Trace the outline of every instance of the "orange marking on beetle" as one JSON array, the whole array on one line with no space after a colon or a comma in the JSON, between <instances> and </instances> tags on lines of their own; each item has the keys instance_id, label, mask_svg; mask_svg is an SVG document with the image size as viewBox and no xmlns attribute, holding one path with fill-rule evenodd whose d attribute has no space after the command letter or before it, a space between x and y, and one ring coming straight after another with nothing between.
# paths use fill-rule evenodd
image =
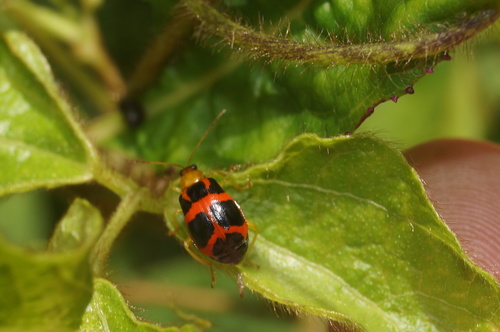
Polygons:
<instances>
[{"instance_id":1,"label":"orange marking on beetle","mask_svg":"<svg viewBox=\"0 0 500 332\"><path fill-rule=\"evenodd\" d=\"M213 215L210 207L215 203L234 200L226 193L222 194L209 194L196 202L192 202L192 205L187 214L185 214L185 219L190 220L194 219L197 214L202 213L206 213L211 219ZM190 201L192 200L187 200Z\"/></svg>"}]
</instances>

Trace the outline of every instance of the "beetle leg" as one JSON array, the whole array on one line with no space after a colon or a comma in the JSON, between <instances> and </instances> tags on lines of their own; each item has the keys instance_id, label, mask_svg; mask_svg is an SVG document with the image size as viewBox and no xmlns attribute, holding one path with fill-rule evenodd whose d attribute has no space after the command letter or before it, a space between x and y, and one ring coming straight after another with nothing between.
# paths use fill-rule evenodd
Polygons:
<instances>
[{"instance_id":1,"label":"beetle leg","mask_svg":"<svg viewBox=\"0 0 500 332\"><path fill-rule=\"evenodd\" d=\"M237 281L238 287L240 298L244 299L244 292L245 286L243 281L243 277L241 272L239 272L237 276Z\"/></svg>"},{"instance_id":2,"label":"beetle leg","mask_svg":"<svg viewBox=\"0 0 500 332\"><path fill-rule=\"evenodd\" d=\"M173 222L174 228L175 229L168 231L168 235L170 236L174 235L178 232L180 228L180 224L179 224L177 216L181 213L182 213L182 210L178 209L179 210L176 210L174 214L172 224Z\"/></svg>"},{"instance_id":3,"label":"beetle leg","mask_svg":"<svg viewBox=\"0 0 500 332\"><path fill-rule=\"evenodd\" d=\"M193 242L191 238L189 238L184 241L184 246L186 250L194 259L203 264L208 266L210 270L211 278L211 286L213 289L215 282L216 284L215 272L213 268L213 264L209 261L204 259L197 254L191 247L191 244L193 244Z\"/></svg>"},{"instance_id":4,"label":"beetle leg","mask_svg":"<svg viewBox=\"0 0 500 332\"><path fill-rule=\"evenodd\" d=\"M248 189L253 186L253 184L250 179L249 177L247 180L248 181L246 185L242 186L238 185L235 181L230 181L232 186L237 190L239 191L243 191Z\"/></svg>"},{"instance_id":5,"label":"beetle leg","mask_svg":"<svg viewBox=\"0 0 500 332\"><path fill-rule=\"evenodd\" d=\"M211 288L214 288L214 284L216 283L215 272L211 263L209 266L211 277Z\"/></svg>"},{"instance_id":6,"label":"beetle leg","mask_svg":"<svg viewBox=\"0 0 500 332\"><path fill-rule=\"evenodd\" d=\"M256 268L260 268L258 267L260 266L253 262L247 257L254 245L258 236L258 227L252 222L248 220L247 219L248 228L254 230L254 235L252 240L251 241L247 250L246 257L244 261L243 261L245 265ZM239 280L237 284L241 286L240 281Z\"/></svg>"},{"instance_id":7,"label":"beetle leg","mask_svg":"<svg viewBox=\"0 0 500 332\"><path fill-rule=\"evenodd\" d=\"M249 246L247 252L250 252L254 245L258 236L258 227L252 222L248 220L247 219L248 228L253 230L255 234L254 235L252 241L251 241Z\"/></svg>"},{"instance_id":8,"label":"beetle leg","mask_svg":"<svg viewBox=\"0 0 500 332\"><path fill-rule=\"evenodd\" d=\"M252 187L253 185L249 177L247 180L248 182L244 185L242 186L240 185L235 181L233 179L229 180L225 180L225 181L230 183L234 189L235 189L238 191L243 191L248 189ZM223 182L222 180L221 182Z\"/></svg>"},{"instance_id":9,"label":"beetle leg","mask_svg":"<svg viewBox=\"0 0 500 332\"><path fill-rule=\"evenodd\" d=\"M225 178L219 182L222 184L229 183L238 191L243 191L249 189L253 184L250 179L250 178L247 179L247 183L243 186L239 185L234 179L228 179L228 174L232 173L231 172L231 171L227 172L219 170L212 170L208 173L207 177L212 177L215 172Z\"/></svg>"}]
</instances>

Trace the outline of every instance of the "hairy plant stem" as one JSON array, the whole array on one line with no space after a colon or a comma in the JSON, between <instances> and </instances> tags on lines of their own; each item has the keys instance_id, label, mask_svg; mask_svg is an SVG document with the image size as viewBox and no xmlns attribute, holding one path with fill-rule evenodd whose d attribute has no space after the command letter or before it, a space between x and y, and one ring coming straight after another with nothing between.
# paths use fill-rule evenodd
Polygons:
<instances>
[{"instance_id":1,"label":"hairy plant stem","mask_svg":"<svg viewBox=\"0 0 500 332\"><path fill-rule=\"evenodd\" d=\"M469 39L492 24L500 15L499 10L484 10L467 16L455 25L435 33L423 33L410 39L374 43L342 45L338 44L324 45L317 45L269 35L249 28L235 22L212 7L204 0L184 0L185 5L201 22L200 31L221 37L232 47L255 58L265 58L271 60L282 60L323 65L327 66L355 64L379 64L393 62L405 62L417 58L424 58L445 52Z\"/></svg>"}]
</instances>

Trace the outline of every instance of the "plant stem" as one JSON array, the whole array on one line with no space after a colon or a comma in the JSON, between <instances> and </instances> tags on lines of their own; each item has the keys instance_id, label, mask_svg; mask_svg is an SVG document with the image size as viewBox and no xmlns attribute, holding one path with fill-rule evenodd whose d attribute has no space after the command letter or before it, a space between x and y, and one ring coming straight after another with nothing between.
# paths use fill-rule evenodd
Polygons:
<instances>
[{"instance_id":1,"label":"plant stem","mask_svg":"<svg viewBox=\"0 0 500 332\"><path fill-rule=\"evenodd\" d=\"M146 191L142 189L130 193L124 197L111 217L107 226L94 247L91 258L91 262L93 271L96 276L102 276L113 244L120 233L126 225L132 216L138 209L140 203Z\"/></svg>"},{"instance_id":2,"label":"plant stem","mask_svg":"<svg viewBox=\"0 0 500 332\"><path fill-rule=\"evenodd\" d=\"M18 19L22 20L23 25L28 24L33 27L41 27L50 35L59 40L69 43L79 39L81 34L81 27L73 21L62 16L51 10L24 0L10 1L7 8L12 13L14 13Z\"/></svg>"},{"instance_id":3,"label":"plant stem","mask_svg":"<svg viewBox=\"0 0 500 332\"><path fill-rule=\"evenodd\" d=\"M139 95L157 79L170 55L183 44L181 43L188 38L193 26L196 21L191 17L184 13L180 13L174 17L170 23L165 27L163 31L154 41L149 47L137 66L131 77L127 82L128 88L128 98L135 98Z\"/></svg>"},{"instance_id":4,"label":"plant stem","mask_svg":"<svg viewBox=\"0 0 500 332\"><path fill-rule=\"evenodd\" d=\"M237 23L211 6L204 0L184 0L185 6L201 21L200 31L220 37L232 48L247 53L249 58L263 58L273 60L282 60L330 66L335 65L362 64L378 64L394 62L403 62L418 58L424 58L440 54L451 49L474 36L489 26L500 16L500 12L495 9L487 9L473 13L469 13L463 20L436 33L424 32L411 37L393 41L361 44L314 44L267 34Z\"/></svg>"},{"instance_id":5,"label":"plant stem","mask_svg":"<svg viewBox=\"0 0 500 332\"><path fill-rule=\"evenodd\" d=\"M74 41L73 48L82 61L90 64L101 77L108 89L109 93L113 100L120 100L126 94L126 86L121 74L108 54L104 46L99 29L92 13L85 12L81 20L83 39L82 41Z\"/></svg>"},{"instance_id":6,"label":"plant stem","mask_svg":"<svg viewBox=\"0 0 500 332\"><path fill-rule=\"evenodd\" d=\"M57 12L40 5L36 5L24 0L17 0L8 2L7 9L10 15L36 38L44 49L55 59L55 63L59 64L73 81L85 91L87 95L91 97L102 112L109 112L115 110L113 101L118 100L124 96L126 89L125 83L119 71L108 54L103 44L99 29L94 17L93 11L87 10L75 18L68 18ZM86 73L80 64L68 55L68 51L61 46L57 41L62 42L70 48L79 61L92 67L101 78L107 89L103 91L102 87L96 87L95 79Z\"/></svg>"}]
</instances>

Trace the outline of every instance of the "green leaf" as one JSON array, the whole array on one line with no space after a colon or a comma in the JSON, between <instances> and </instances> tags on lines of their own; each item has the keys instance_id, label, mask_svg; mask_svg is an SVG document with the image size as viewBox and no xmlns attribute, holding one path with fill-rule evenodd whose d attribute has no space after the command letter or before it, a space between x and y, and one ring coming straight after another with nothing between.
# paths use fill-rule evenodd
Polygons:
<instances>
[{"instance_id":1,"label":"green leaf","mask_svg":"<svg viewBox=\"0 0 500 332\"><path fill-rule=\"evenodd\" d=\"M73 204L55 230L53 235L48 245L48 250L52 252L64 252L76 250L84 244L94 244L97 238L101 233L102 226L102 219L98 210L94 208L86 201L78 198Z\"/></svg>"},{"instance_id":2,"label":"green leaf","mask_svg":"<svg viewBox=\"0 0 500 332\"><path fill-rule=\"evenodd\" d=\"M83 182L91 179L90 161L94 154L89 142L85 139L72 117L70 107L59 92L47 62L35 45L22 33L12 31L4 33L0 43L0 120L0 160L3 170L0 175L0 195L43 187L54 187L62 184Z\"/></svg>"},{"instance_id":3,"label":"green leaf","mask_svg":"<svg viewBox=\"0 0 500 332\"><path fill-rule=\"evenodd\" d=\"M139 321L133 314L128 307L120 293L110 282L104 279L95 279L94 286L94 293L91 301L83 317L83 322L78 331L84 332L99 331L135 331L140 332L144 331L159 332L170 332L180 331L184 332L199 331L198 328L192 325L185 325L181 327L173 327L163 328L144 322Z\"/></svg>"},{"instance_id":4,"label":"green leaf","mask_svg":"<svg viewBox=\"0 0 500 332\"><path fill-rule=\"evenodd\" d=\"M500 317L496 314L500 304L500 288L494 278L471 263L460 247L454 235L440 219L428 200L418 177L397 150L369 136L349 136L327 139L308 134L297 138L272 162L252 167L245 172L233 176L243 183L249 178L253 185L250 189L232 194L239 202L247 218L258 226L257 240L245 263L238 268L248 288L293 310L304 311L371 331L399 331L416 329L420 331L496 330L500 325ZM171 221L174 213L170 209L164 216ZM225 266L220 266L233 274L238 272Z\"/></svg>"},{"instance_id":5,"label":"green leaf","mask_svg":"<svg viewBox=\"0 0 500 332\"><path fill-rule=\"evenodd\" d=\"M152 117L133 137L127 136L122 143L128 149L132 146L137 146L138 153L147 160L161 160L185 164L192 149L210 123L222 109L228 109L227 113L202 145L195 159L213 168L222 167L232 164L256 163L271 159L281 148L283 143L304 132L312 132L322 136L332 136L355 131L380 103L411 93L413 84L441 61L453 48L481 31L495 21L499 14L497 1L462 1L442 0L430 5L415 0L410 7L405 1L394 1L381 4L359 3L354 4L335 1L284 1L278 6L261 1L236 2L237 14L227 13L232 8L212 8L205 0L186 0L186 5L201 22L199 34L206 37L216 34L231 46L224 47L210 39L200 47L191 42L174 66L167 66L158 85L146 98L146 105ZM215 44L218 52L214 54L210 43Z\"/></svg>"},{"instance_id":6,"label":"green leaf","mask_svg":"<svg viewBox=\"0 0 500 332\"><path fill-rule=\"evenodd\" d=\"M37 253L25 251L4 242L0 239L0 308L0 330L17 331L74 331L80 324L82 315L92 295L92 279L89 263L89 252L102 227L102 220L98 211L87 202L82 200L76 200L59 224L51 243L52 253Z\"/></svg>"}]
</instances>

